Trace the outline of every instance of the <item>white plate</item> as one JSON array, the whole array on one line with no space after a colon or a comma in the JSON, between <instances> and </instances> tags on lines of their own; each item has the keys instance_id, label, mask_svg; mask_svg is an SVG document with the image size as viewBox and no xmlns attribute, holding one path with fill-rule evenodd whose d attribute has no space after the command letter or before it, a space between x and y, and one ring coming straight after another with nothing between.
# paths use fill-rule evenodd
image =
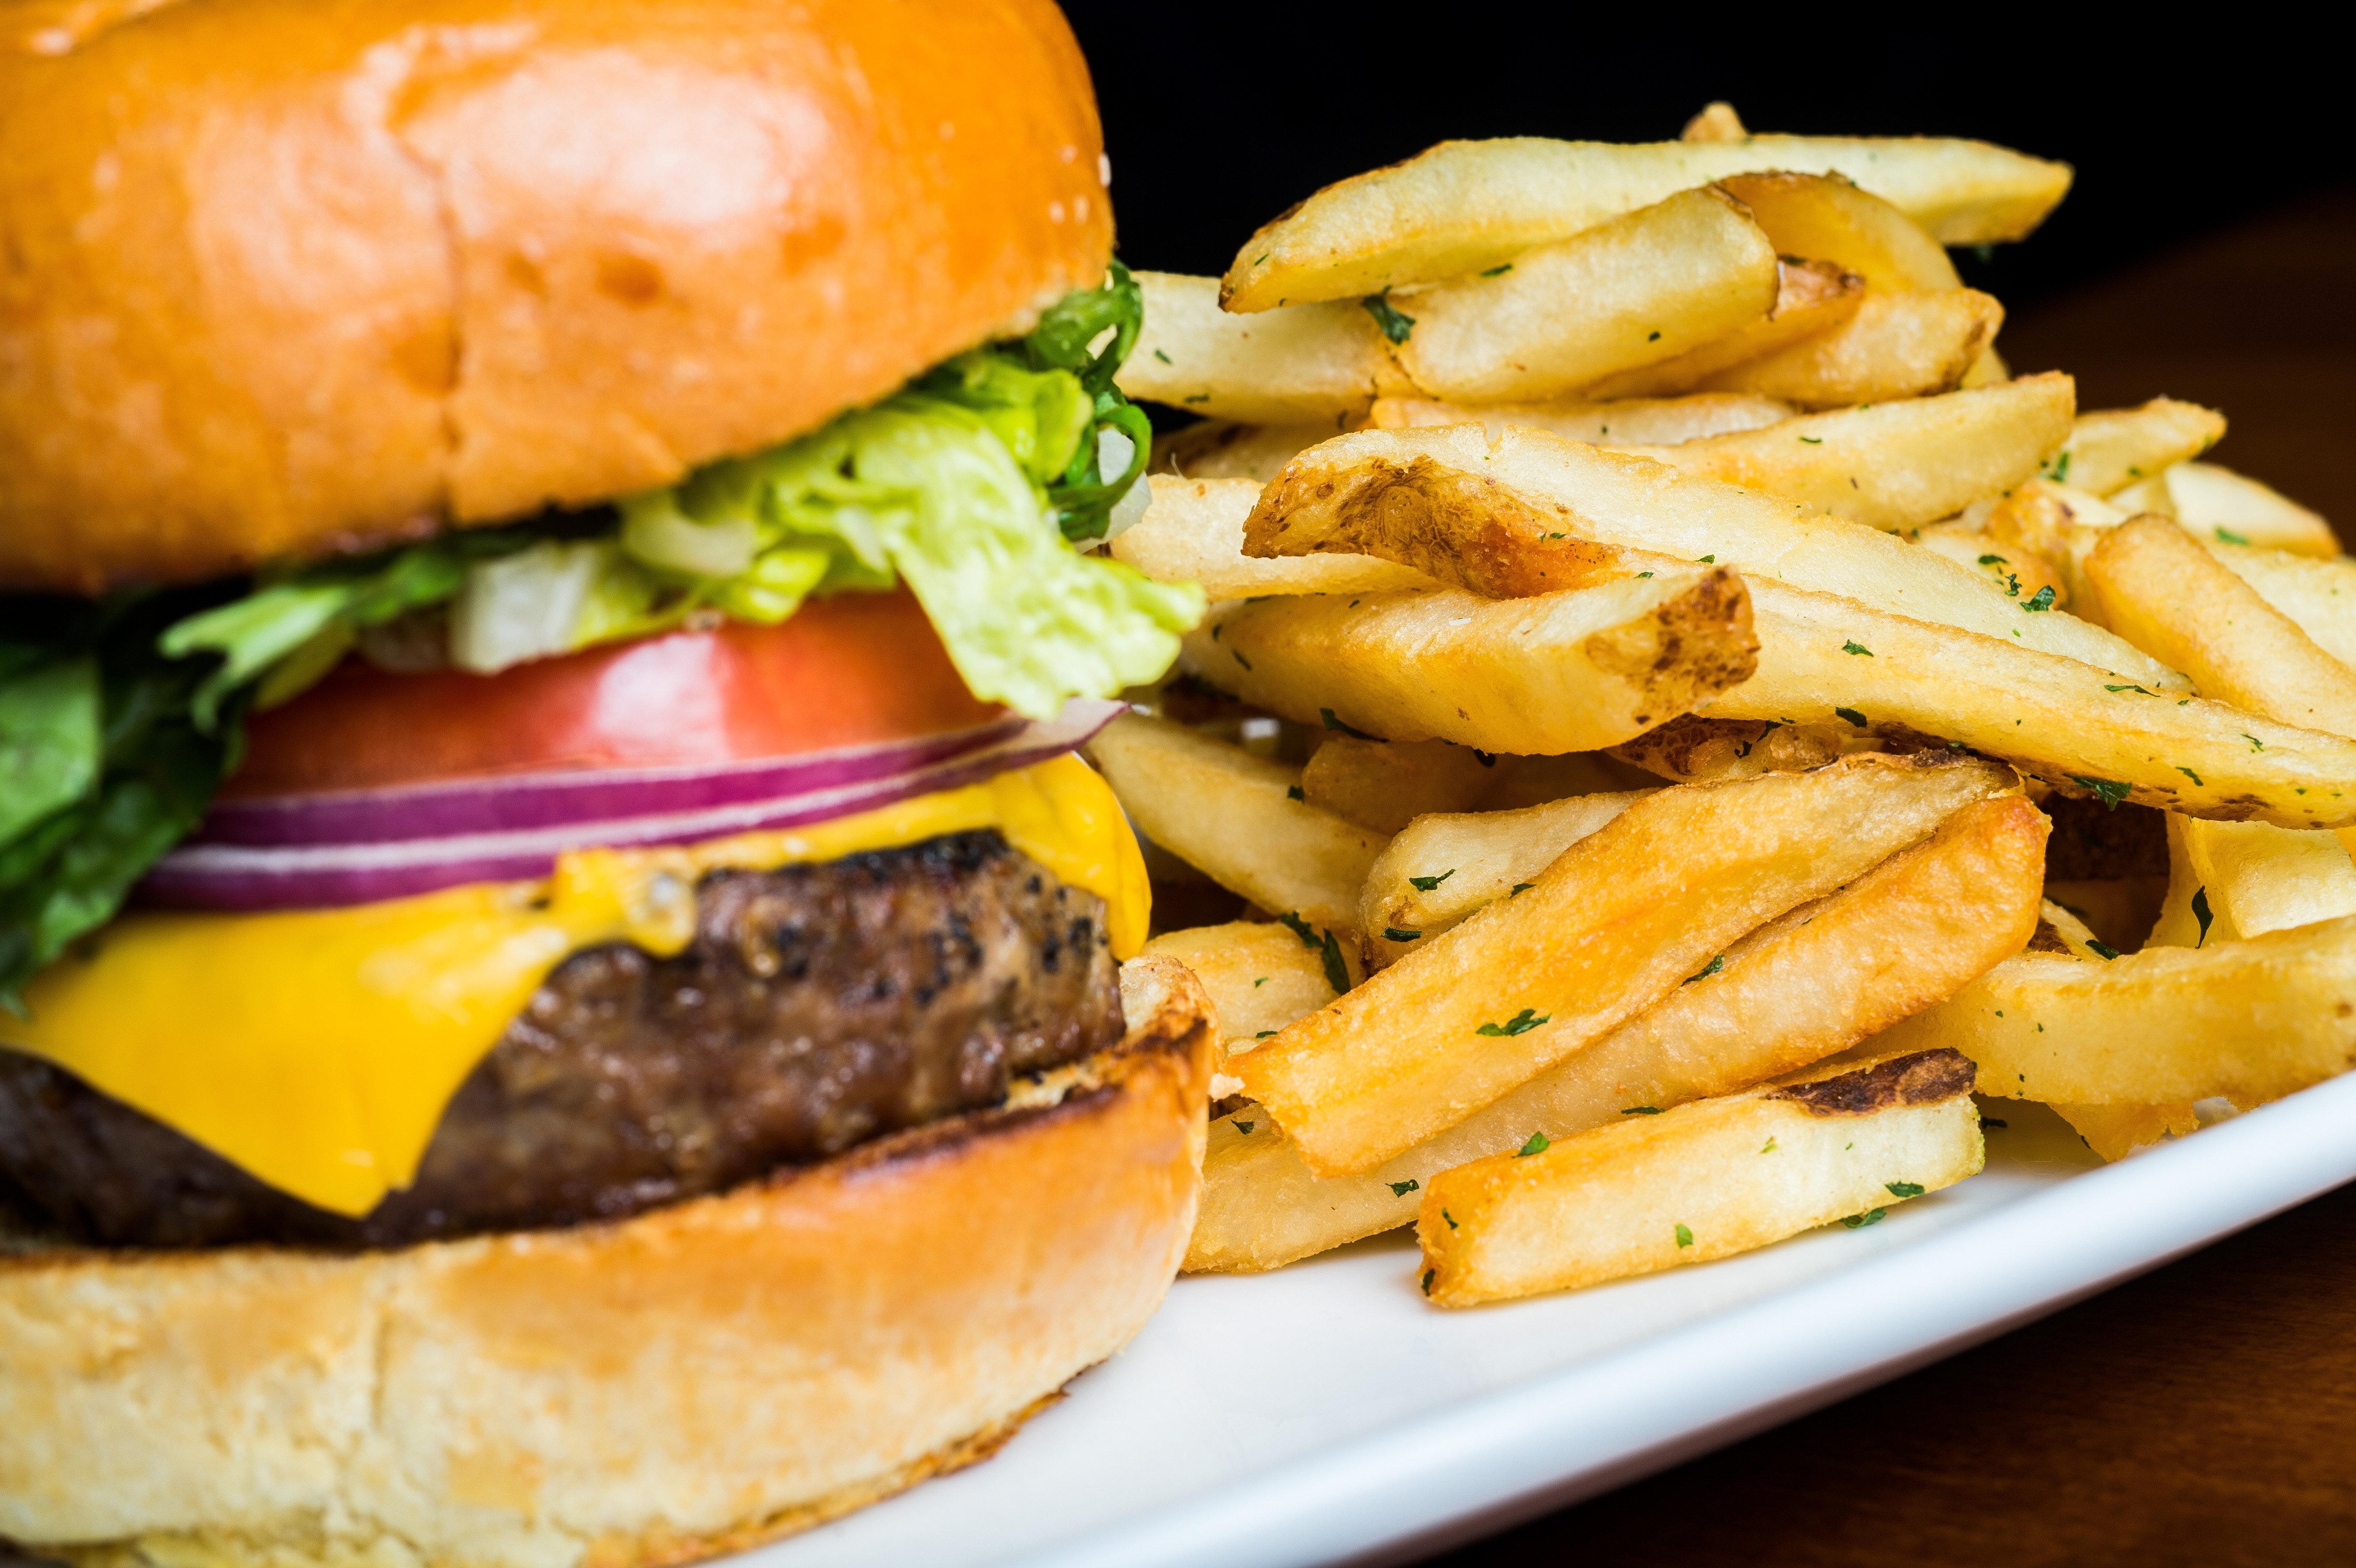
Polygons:
<instances>
[{"instance_id":1,"label":"white plate","mask_svg":"<svg viewBox=\"0 0 2356 1568\"><path fill-rule=\"evenodd\" d=\"M1957 1187L1892 1209L1878 1226L1820 1231L1748 1255L1558 1296L1458 1313L1427 1308L1414 1285L1415 1249L1403 1232L1267 1275L1185 1277L1130 1350L1084 1377L992 1461L739 1561L766 1568L910 1563L1054 1564L1055 1568L1262 1568L1369 1556L1388 1562L1629 1480L1988 1337L2356 1177L2356 1073L2114 1166L2101 1167L2043 1107L1989 1101L1988 1169Z\"/></svg>"}]
</instances>

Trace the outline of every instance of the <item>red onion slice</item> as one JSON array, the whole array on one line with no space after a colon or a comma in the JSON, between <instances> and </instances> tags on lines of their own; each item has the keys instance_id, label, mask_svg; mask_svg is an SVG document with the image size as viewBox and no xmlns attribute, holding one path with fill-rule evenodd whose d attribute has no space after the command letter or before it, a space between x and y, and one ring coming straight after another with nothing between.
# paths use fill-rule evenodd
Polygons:
<instances>
[{"instance_id":1,"label":"red onion slice","mask_svg":"<svg viewBox=\"0 0 2356 1568\"><path fill-rule=\"evenodd\" d=\"M889 779L1018 737L1026 721L1011 717L986 726L915 740L727 764L569 771L444 781L391 788L238 800L218 803L189 842L196 845L334 846L527 831L766 802Z\"/></svg>"},{"instance_id":2,"label":"red onion slice","mask_svg":"<svg viewBox=\"0 0 2356 1568\"><path fill-rule=\"evenodd\" d=\"M409 896L466 883L544 878L565 851L594 848L655 848L756 831L805 826L976 782L1062 754L1083 743L1124 709L1119 702L1073 699L1054 720L1023 724L997 741L886 775L755 800L605 819L425 838L400 837L364 842L283 846L192 841L162 859L139 886L140 901L148 905L243 912L341 906Z\"/></svg>"}]
</instances>

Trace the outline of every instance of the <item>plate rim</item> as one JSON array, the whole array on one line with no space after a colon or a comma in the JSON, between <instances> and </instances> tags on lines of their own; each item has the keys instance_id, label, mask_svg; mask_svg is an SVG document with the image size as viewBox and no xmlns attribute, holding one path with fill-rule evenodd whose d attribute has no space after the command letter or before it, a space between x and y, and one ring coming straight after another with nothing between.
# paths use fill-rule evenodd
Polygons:
<instances>
[{"instance_id":1,"label":"plate rim","mask_svg":"<svg viewBox=\"0 0 2356 1568\"><path fill-rule=\"evenodd\" d=\"M1323 1563L1399 1563L1606 1490L1822 1406L2053 1312L2356 1179L2356 1073L2351 1073L1925 1234L1871 1258L1511 1386L1453 1403L1286 1461L1244 1482L1195 1491L1021 1556L1039 1568L1295 1568Z\"/></svg>"}]
</instances>

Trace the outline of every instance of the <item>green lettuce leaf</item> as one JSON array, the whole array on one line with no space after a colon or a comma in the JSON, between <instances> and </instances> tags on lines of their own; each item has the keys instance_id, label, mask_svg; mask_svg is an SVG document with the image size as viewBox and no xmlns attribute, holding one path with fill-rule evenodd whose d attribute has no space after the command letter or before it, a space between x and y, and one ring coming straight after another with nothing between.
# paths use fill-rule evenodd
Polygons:
<instances>
[{"instance_id":1,"label":"green lettuce leaf","mask_svg":"<svg viewBox=\"0 0 2356 1568\"><path fill-rule=\"evenodd\" d=\"M715 530L746 526L773 549L836 550L846 569L907 581L971 690L1032 717L1049 717L1072 695L1104 696L1159 677L1176 656L1179 634L1199 620L1205 603L1199 588L1155 582L1123 564L1073 551L1052 516L1037 474L1063 471L1069 459L1047 449L1046 433L1069 445L1089 429L1057 411L1050 389L1033 417L1030 463L1005 438L1006 405L990 411L915 391L840 420L820 432L765 455L717 466L666 500L695 523Z\"/></svg>"},{"instance_id":2,"label":"green lettuce leaf","mask_svg":"<svg viewBox=\"0 0 2356 1568\"><path fill-rule=\"evenodd\" d=\"M36 822L80 798L97 779L101 757L100 688L96 659L85 655L34 665L29 658L8 661L29 666L0 679L0 843L7 842Z\"/></svg>"},{"instance_id":3,"label":"green lettuce leaf","mask_svg":"<svg viewBox=\"0 0 2356 1568\"><path fill-rule=\"evenodd\" d=\"M136 879L197 826L238 757L244 697L233 696L201 727L195 718L198 691L209 673L202 663L165 656L157 646L162 630L187 614L196 595L127 596L96 606L53 600L15 600L7 606L24 624L40 625L56 664L86 672L60 684L75 688L63 702L76 710L65 724L77 744L94 741L80 763L88 773L77 794L0 835L0 1007L21 1012L21 988L33 974L112 916ZM28 731L24 712L0 701L0 747L13 749ZM81 730L85 717L96 718L94 734ZM86 689L95 713L82 710Z\"/></svg>"}]
</instances>

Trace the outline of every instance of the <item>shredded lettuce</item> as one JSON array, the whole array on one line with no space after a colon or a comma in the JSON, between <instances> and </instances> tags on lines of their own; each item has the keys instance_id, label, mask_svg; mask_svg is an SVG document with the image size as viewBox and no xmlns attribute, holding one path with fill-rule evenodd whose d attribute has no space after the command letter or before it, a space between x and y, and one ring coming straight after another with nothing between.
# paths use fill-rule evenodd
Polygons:
<instances>
[{"instance_id":1,"label":"shredded lettuce","mask_svg":"<svg viewBox=\"0 0 2356 1568\"><path fill-rule=\"evenodd\" d=\"M1025 336L958 356L886 400L765 453L708 465L677 485L599 511L450 533L423 544L171 593L126 593L103 602L0 597L0 1008L14 1008L30 975L112 916L138 876L195 827L238 758L245 713L292 698L374 636L443 648L452 664L484 672L605 642L649 635L702 615L775 624L815 594L910 587L976 694L1043 717L1073 695L1106 695L1160 676L1204 607L1198 589L1160 583L1072 546L1112 532L1140 507L1151 427L1112 384L1142 321L1141 292L1117 262L1102 285L1059 301Z\"/></svg>"},{"instance_id":2,"label":"shredded lettuce","mask_svg":"<svg viewBox=\"0 0 2356 1568\"><path fill-rule=\"evenodd\" d=\"M1094 434L1092 426L1056 404L1069 374L1047 372L1044 392L1031 407L1002 400L981 408L917 390L843 418L817 434L758 457L714 465L661 503L712 531L750 528L763 550L833 550L837 576L907 581L970 689L1032 717L1048 717L1073 695L1102 696L1159 677L1176 656L1179 634L1198 621L1205 604L1199 588L1155 582L1121 563L1074 552L1060 531L1039 476L1066 469L1070 446Z\"/></svg>"}]
</instances>

